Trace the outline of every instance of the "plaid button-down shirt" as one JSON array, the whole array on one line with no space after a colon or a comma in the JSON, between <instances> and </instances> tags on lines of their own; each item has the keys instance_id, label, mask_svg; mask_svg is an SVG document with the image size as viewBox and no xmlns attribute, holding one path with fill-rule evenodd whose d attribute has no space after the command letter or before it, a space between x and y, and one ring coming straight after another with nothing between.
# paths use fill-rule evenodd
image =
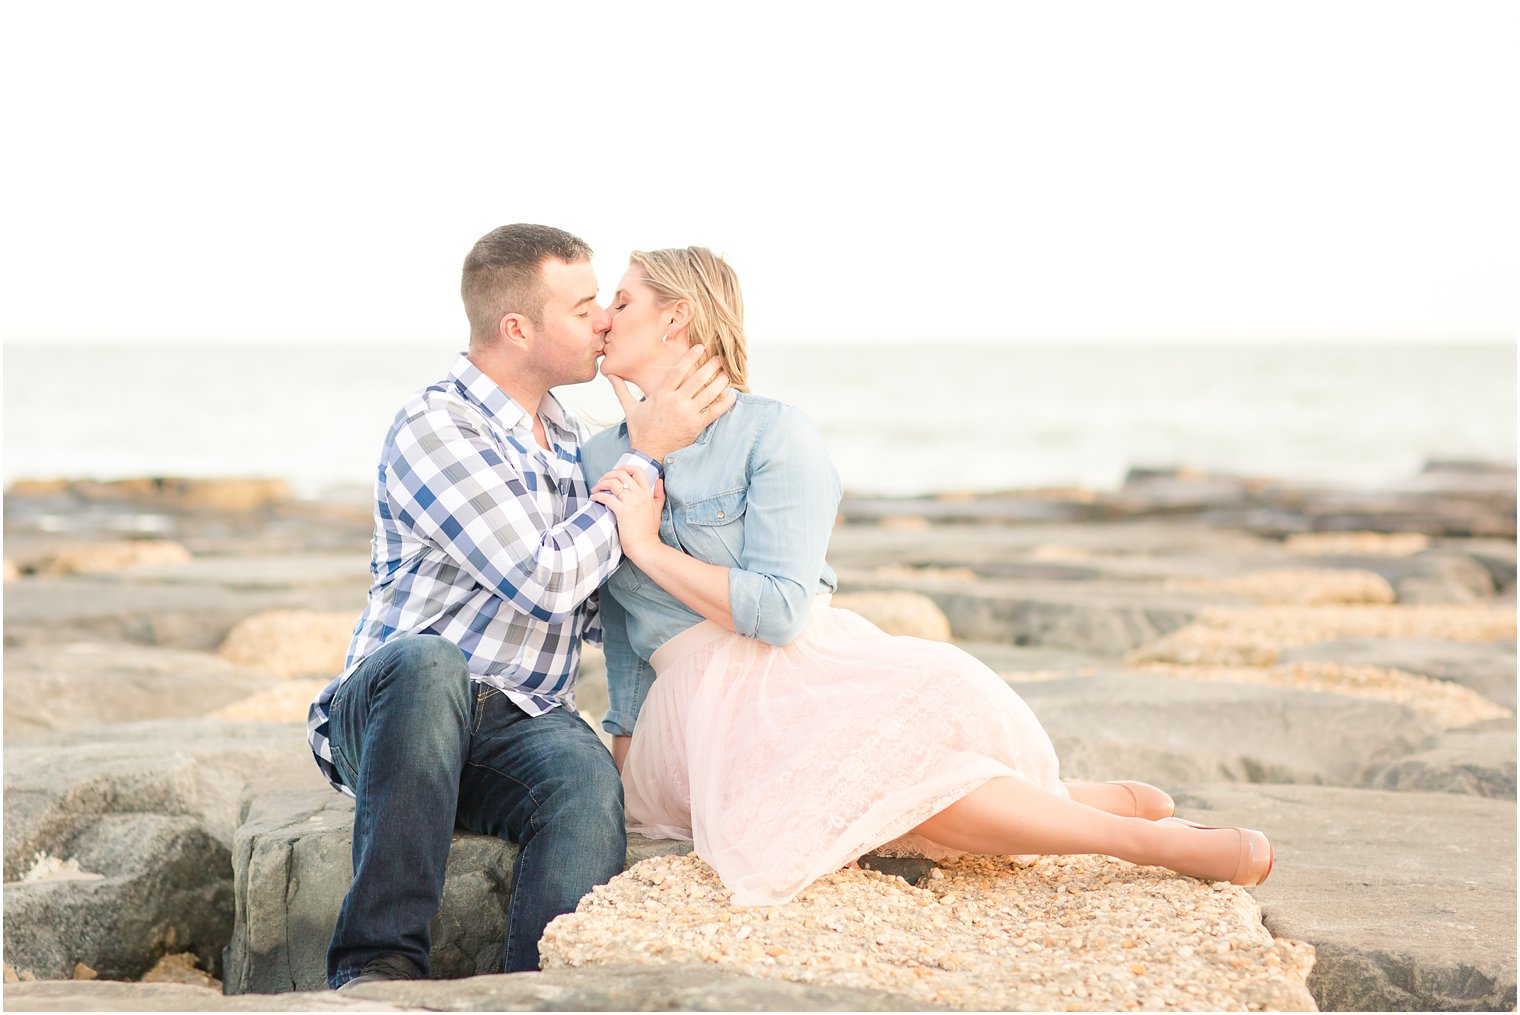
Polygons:
<instances>
[{"instance_id":1,"label":"plaid button-down shirt","mask_svg":"<svg viewBox=\"0 0 1520 1015\"><path fill-rule=\"evenodd\" d=\"M594 592L622 561L613 514L591 500L579 465L581 436L576 423L550 394L538 406L552 449L540 449L532 433L533 418L461 353L444 380L415 394L399 411L387 435L378 468L369 598L349 646L344 671L319 693L309 709L308 739L321 771L335 787L351 794L333 764L329 736L329 707L335 691L366 657L391 639L412 634L434 634L455 643L467 657L472 680L499 689L532 716L562 705L573 708L581 639L600 641ZM632 451L619 462L643 467L653 484L661 469L648 457Z\"/></svg>"}]
</instances>

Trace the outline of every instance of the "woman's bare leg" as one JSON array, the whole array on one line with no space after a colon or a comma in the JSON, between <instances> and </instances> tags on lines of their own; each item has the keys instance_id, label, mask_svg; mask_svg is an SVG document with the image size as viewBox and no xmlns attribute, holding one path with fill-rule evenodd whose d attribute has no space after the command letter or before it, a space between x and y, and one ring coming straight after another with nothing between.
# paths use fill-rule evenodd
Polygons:
<instances>
[{"instance_id":1,"label":"woman's bare leg","mask_svg":"<svg viewBox=\"0 0 1520 1015\"><path fill-rule=\"evenodd\" d=\"M1174 811L1173 801L1165 792L1143 783L1068 781L1064 783L1071 799L1121 817L1142 817L1152 820L1171 815Z\"/></svg>"},{"instance_id":2,"label":"woman's bare leg","mask_svg":"<svg viewBox=\"0 0 1520 1015\"><path fill-rule=\"evenodd\" d=\"M631 744L631 736L613 736L612 741L611 753L617 770L621 773Z\"/></svg>"},{"instance_id":3,"label":"woman's bare leg","mask_svg":"<svg viewBox=\"0 0 1520 1015\"><path fill-rule=\"evenodd\" d=\"M1134 816L1135 801L1132 795L1123 787L1114 783L1103 783L1079 781L1068 781L1064 784L1072 800L1117 816L1126 817Z\"/></svg>"},{"instance_id":4,"label":"woman's bare leg","mask_svg":"<svg viewBox=\"0 0 1520 1015\"><path fill-rule=\"evenodd\" d=\"M1139 864L1164 866L1180 873L1215 880L1227 880L1234 876L1240 863L1240 836L1232 829L1200 829L1115 815L1095 807L1046 792L1019 778L996 777L918 826L916 832L950 849L982 854L1104 854Z\"/></svg>"}]
</instances>

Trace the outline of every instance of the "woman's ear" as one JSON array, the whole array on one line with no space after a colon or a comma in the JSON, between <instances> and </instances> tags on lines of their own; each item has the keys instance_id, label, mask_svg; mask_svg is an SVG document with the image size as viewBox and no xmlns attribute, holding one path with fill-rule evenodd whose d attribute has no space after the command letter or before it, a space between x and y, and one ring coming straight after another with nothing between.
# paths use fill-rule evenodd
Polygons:
<instances>
[{"instance_id":1,"label":"woman's ear","mask_svg":"<svg viewBox=\"0 0 1520 1015\"><path fill-rule=\"evenodd\" d=\"M667 332L675 332L685 327L693 319L692 307L689 301L684 299L679 299L662 312L662 321Z\"/></svg>"}]
</instances>

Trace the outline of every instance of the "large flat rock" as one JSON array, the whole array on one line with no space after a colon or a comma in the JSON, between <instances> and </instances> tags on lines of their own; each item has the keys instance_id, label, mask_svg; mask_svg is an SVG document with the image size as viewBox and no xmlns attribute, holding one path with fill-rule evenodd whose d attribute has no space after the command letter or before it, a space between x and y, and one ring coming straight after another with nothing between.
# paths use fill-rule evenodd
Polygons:
<instances>
[{"instance_id":1,"label":"large flat rock","mask_svg":"<svg viewBox=\"0 0 1520 1015\"><path fill-rule=\"evenodd\" d=\"M883 577L869 572L839 570L841 590L905 590L927 595L949 618L954 639L1062 649L1116 659L1193 621L1207 607L1247 605L1237 597L1162 588L1160 583L1105 581L968 580L951 577Z\"/></svg>"},{"instance_id":2,"label":"large flat rock","mask_svg":"<svg viewBox=\"0 0 1520 1015\"><path fill-rule=\"evenodd\" d=\"M1387 580L1400 603L1433 603L1472 602L1491 598L1495 592L1495 584L1488 569L1468 555L1450 550L1434 549L1406 556L1341 556L1325 558L1305 558L1321 566L1347 568L1375 573Z\"/></svg>"},{"instance_id":3,"label":"large flat rock","mask_svg":"<svg viewBox=\"0 0 1520 1015\"><path fill-rule=\"evenodd\" d=\"M1253 891L1271 933L1314 944L1319 958L1308 985L1323 1010L1512 1010L1516 1003L1516 808L1514 802L1446 794L1399 793L1320 786L1215 784L1175 793L1180 814L1205 823L1241 825L1263 829L1273 841L1277 861L1269 881Z\"/></svg>"},{"instance_id":4,"label":"large flat rock","mask_svg":"<svg viewBox=\"0 0 1520 1015\"><path fill-rule=\"evenodd\" d=\"M542 972L480 976L454 981L442 992L433 984L386 984L355 987L354 995L392 1003L437 1005L439 1010L720 1011L860 1011L939 1010L912 999L888 992L833 985L795 983L753 977L696 965L653 968L615 965L594 970L549 970Z\"/></svg>"},{"instance_id":5,"label":"large flat rock","mask_svg":"<svg viewBox=\"0 0 1520 1015\"><path fill-rule=\"evenodd\" d=\"M252 780L269 779L289 785L324 786L306 745L304 724L206 720L162 721L128 724L60 734L5 749L4 846L6 879L14 880L37 853L46 852L62 859L73 837L102 816L116 814L150 814L192 817L214 839L230 848L246 786Z\"/></svg>"},{"instance_id":6,"label":"large flat rock","mask_svg":"<svg viewBox=\"0 0 1520 1015\"><path fill-rule=\"evenodd\" d=\"M5 749L5 956L14 967L42 977L68 976L79 961L110 977L136 977L169 952L195 951L204 967L215 970L229 937L233 910L231 848L244 790L250 782L320 785L320 778L305 746L302 725L184 720L135 723L56 735Z\"/></svg>"},{"instance_id":7,"label":"large flat rock","mask_svg":"<svg viewBox=\"0 0 1520 1015\"><path fill-rule=\"evenodd\" d=\"M360 596L362 602L371 580L364 547L354 552L265 553L256 555L227 554L196 557L187 563L171 567L136 567L129 573L117 573L108 577L118 582L208 586L242 590L277 589L304 589L322 586L335 587Z\"/></svg>"},{"instance_id":8,"label":"large flat rock","mask_svg":"<svg viewBox=\"0 0 1520 1015\"><path fill-rule=\"evenodd\" d=\"M46 1012L111 1011L136 1012L196 1011L297 1012L337 1011L342 1012L449 1010L444 1007L404 1006L330 992L295 994L273 998L259 995L225 996L214 988L182 984L128 982L104 980L7 982L4 992L4 1011Z\"/></svg>"},{"instance_id":9,"label":"large flat rock","mask_svg":"<svg viewBox=\"0 0 1520 1015\"><path fill-rule=\"evenodd\" d=\"M268 675L230 664L210 654L120 642L78 642L59 645L37 645L4 651L4 738L8 746L57 732L154 719L200 718L228 704L256 694L276 682Z\"/></svg>"},{"instance_id":10,"label":"large flat rock","mask_svg":"<svg viewBox=\"0 0 1520 1015\"><path fill-rule=\"evenodd\" d=\"M1399 602L1469 602L1491 598L1497 590L1513 587L1513 547L1507 564L1489 541L1453 541L1408 554L1308 554L1288 551L1282 542L1239 532L1219 531L1194 524L1149 522L1102 522L1081 526L932 526L914 531L852 524L837 529L829 549L832 563L847 570L878 568L884 560L893 562L885 571L932 573L935 569L960 568L982 577L1018 580L1165 582L1170 579L1227 579L1269 569L1353 570L1374 573L1386 579Z\"/></svg>"},{"instance_id":11,"label":"large flat rock","mask_svg":"<svg viewBox=\"0 0 1520 1015\"><path fill-rule=\"evenodd\" d=\"M1514 719L1499 719L1439 734L1422 743L1418 751L1397 761L1372 767L1365 780L1371 786L1382 789L1430 791L1515 799L1517 787L1517 739Z\"/></svg>"},{"instance_id":12,"label":"large flat rock","mask_svg":"<svg viewBox=\"0 0 1520 1015\"><path fill-rule=\"evenodd\" d=\"M696 966L675 966L658 969L610 966L591 970L569 969L530 973L484 975L452 980L364 985L344 993L323 991L269 995L223 995L208 988L154 983L62 982L7 984L5 1010L46 1011L611 1011L862 1011L929 1010L921 1002L879 991L776 981Z\"/></svg>"},{"instance_id":13,"label":"large flat rock","mask_svg":"<svg viewBox=\"0 0 1520 1015\"><path fill-rule=\"evenodd\" d=\"M322 989L325 984L326 951L342 900L351 882L353 800L328 790L281 791L269 789L248 798L232 852L236 910L231 939L222 964L227 993L279 993ZM496 838L456 832L450 849L443 900L430 928L432 976L442 979L469 977L498 970L517 846ZM624 868L651 857L687 854L691 843L631 836ZM914 879L932 866L921 858L871 857L867 865Z\"/></svg>"},{"instance_id":14,"label":"large flat rock","mask_svg":"<svg viewBox=\"0 0 1520 1015\"><path fill-rule=\"evenodd\" d=\"M1512 465L1504 471L1484 475L1449 472L1427 472L1402 482L1384 482L1374 489L1339 484L1276 480L1253 485L1250 503L1234 506L1222 503L1201 511L1199 521L1230 528L1245 528L1268 536L1310 531L1339 531L1410 532L1442 537L1515 537L1515 479Z\"/></svg>"},{"instance_id":15,"label":"large flat rock","mask_svg":"<svg viewBox=\"0 0 1520 1015\"><path fill-rule=\"evenodd\" d=\"M236 915L223 965L226 990L230 993L276 993L324 988L327 948L343 897L352 879L353 800L328 789L262 793L247 800L232 853ZM431 924L433 977L454 978L499 971L516 845L495 838L458 832L453 836L441 909ZM689 852L691 844L631 837L627 864L655 855Z\"/></svg>"},{"instance_id":16,"label":"large flat rock","mask_svg":"<svg viewBox=\"0 0 1520 1015\"><path fill-rule=\"evenodd\" d=\"M1114 667L1115 660L1064 649L1010 645L1005 643L961 641L956 645L999 674L1058 673L1091 675L1101 669Z\"/></svg>"},{"instance_id":17,"label":"large flat rock","mask_svg":"<svg viewBox=\"0 0 1520 1015\"><path fill-rule=\"evenodd\" d=\"M1465 554L1486 568L1490 575L1498 595L1514 596L1517 573L1517 545L1515 539L1451 539L1441 541L1441 547L1455 550Z\"/></svg>"},{"instance_id":18,"label":"large flat rock","mask_svg":"<svg viewBox=\"0 0 1520 1015\"><path fill-rule=\"evenodd\" d=\"M1512 465L1488 474L1429 471L1403 482L1385 483L1374 489L1338 484L1265 479L1178 469L1133 469L1121 489L1112 493L1066 490L895 498L845 497L840 513L850 521L893 523L909 519L979 526L1170 521L1185 520L1196 526L1244 530L1271 537L1311 531L1345 531L1408 532L1459 538L1513 538L1515 534L1515 483Z\"/></svg>"},{"instance_id":19,"label":"large flat rock","mask_svg":"<svg viewBox=\"0 0 1520 1015\"><path fill-rule=\"evenodd\" d=\"M1389 763L1413 753L1439 731L1433 721L1401 705L1382 700L1255 684L1197 681L1121 671L1105 671L1096 676L1010 683L1031 707L1053 739L1063 778L1144 780L1165 787L1225 781L1363 785L1369 764Z\"/></svg>"},{"instance_id":20,"label":"large flat rock","mask_svg":"<svg viewBox=\"0 0 1520 1015\"><path fill-rule=\"evenodd\" d=\"M147 972L166 951L194 951L199 965L214 969L233 914L229 851L191 817L148 814L116 814L100 817L71 838L66 848L69 865L94 877L5 883L5 961L42 979L66 979L81 961L103 977L133 980Z\"/></svg>"},{"instance_id":21,"label":"large flat rock","mask_svg":"<svg viewBox=\"0 0 1520 1015\"><path fill-rule=\"evenodd\" d=\"M4 495L7 553L24 565L38 561L55 546L71 541L137 537L147 533L180 541L196 555L328 552L355 552L362 563L366 558L372 527L371 490L349 490L321 500L286 501L249 510L223 504L188 505L183 498L158 496L97 497L93 491L59 489L48 491L14 485Z\"/></svg>"},{"instance_id":22,"label":"large flat rock","mask_svg":"<svg viewBox=\"0 0 1520 1015\"><path fill-rule=\"evenodd\" d=\"M1289 647L1283 650L1279 661L1283 663L1310 662L1327 662L1353 666L1371 666L1391 668L1461 684L1512 711L1516 706L1516 643L1512 640L1489 642L1467 642L1438 639L1369 639L1347 638Z\"/></svg>"},{"instance_id":23,"label":"large flat rock","mask_svg":"<svg viewBox=\"0 0 1520 1015\"><path fill-rule=\"evenodd\" d=\"M1314 958L1308 946L1273 938L1261 924L1260 911L1248 892L1098 856L1024 858L965 856L943 862L915 885L874 871L847 869L825 874L782 906L733 906L730 891L698 856L651 858L612 880L547 928L540 949L545 968L710 964L747 975L877 989L910 996L922 1003L972 1010L1312 1010L1306 983Z\"/></svg>"},{"instance_id":24,"label":"large flat rock","mask_svg":"<svg viewBox=\"0 0 1520 1015\"><path fill-rule=\"evenodd\" d=\"M1248 561L1281 554L1280 543L1245 533L1218 531L1193 524L1162 521L1128 521L1067 525L1006 525L990 524L938 525L904 528L846 523L837 526L830 540L829 559L836 567L871 568L887 562L902 567L962 567L990 575L1000 563L1048 567L1044 577L1090 577L1100 574L1145 578L1187 573L1209 576L1234 573Z\"/></svg>"},{"instance_id":25,"label":"large flat rock","mask_svg":"<svg viewBox=\"0 0 1520 1015\"><path fill-rule=\"evenodd\" d=\"M118 575L78 576L63 578L26 578L8 588L5 609L6 644L12 645L74 641L122 641L198 650L214 650L236 623L254 614L276 609L351 610L356 619L364 607L365 591L347 584L318 583L307 587L231 587L213 583L199 584L179 580L169 581L129 580Z\"/></svg>"}]
</instances>

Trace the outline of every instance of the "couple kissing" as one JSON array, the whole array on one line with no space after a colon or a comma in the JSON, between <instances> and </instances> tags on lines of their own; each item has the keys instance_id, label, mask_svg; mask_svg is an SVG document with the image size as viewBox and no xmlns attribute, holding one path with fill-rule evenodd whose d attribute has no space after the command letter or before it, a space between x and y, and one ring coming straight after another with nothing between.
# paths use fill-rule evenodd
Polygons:
<instances>
[{"instance_id":1,"label":"couple kissing","mask_svg":"<svg viewBox=\"0 0 1520 1015\"><path fill-rule=\"evenodd\" d=\"M734 268L705 247L636 251L608 305L602 306L587 244L558 228L518 223L488 232L464 260L461 291L471 337L444 379L414 394L391 420L376 473L371 590L341 673L310 706L309 743L325 778L355 799L352 884L340 909L328 954L328 986L428 976L431 920L438 909L455 826L518 844L500 971L537 970L544 926L623 869L627 832L689 840L741 905L784 904L817 878L879 848L924 854L1104 854L1215 881L1258 885L1271 870L1272 848L1261 831L1200 826L1174 816L1171 797L1146 783L1061 781L1051 740L1022 698L979 661L951 644L888 635L829 600L837 581L825 558L842 486L817 430L801 410L749 391L743 300ZM575 709L581 642L602 643L607 665L611 753ZM627 418L593 436L564 409L551 389L593 379L600 368Z\"/></svg>"}]
</instances>

